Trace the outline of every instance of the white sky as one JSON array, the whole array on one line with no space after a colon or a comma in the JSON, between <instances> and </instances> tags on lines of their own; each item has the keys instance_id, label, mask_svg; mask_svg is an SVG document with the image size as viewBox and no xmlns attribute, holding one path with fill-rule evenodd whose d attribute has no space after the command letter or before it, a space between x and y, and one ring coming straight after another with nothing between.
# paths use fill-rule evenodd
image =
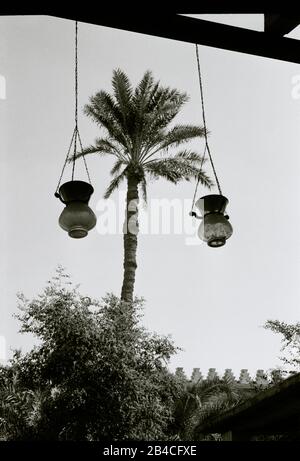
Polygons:
<instances>
[{"instance_id":1,"label":"white sky","mask_svg":"<svg viewBox=\"0 0 300 461\"><path fill-rule=\"evenodd\" d=\"M253 30L262 31L264 30L264 14L184 14L184 16L188 16L196 18L204 19L205 20L229 25Z\"/></svg>"},{"instance_id":2,"label":"white sky","mask_svg":"<svg viewBox=\"0 0 300 461\"><path fill-rule=\"evenodd\" d=\"M258 368L267 369L278 364L280 339L261 327L267 319L279 319L289 322L299 321L300 223L299 191L300 100L292 96L292 78L300 74L299 65L201 46L200 51L210 143L223 191L230 201L228 211L235 233L224 247L215 250L205 246L186 246L185 235L142 235L139 240L136 294L147 298L144 323L150 330L172 335L176 344L184 349L172 362L172 369L181 365L189 375L193 367L199 367L204 374L212 366L221 373L229 367L238 375L241 368L248 368L252 376ZM17 333L19 325L12 315L16 310L16 291L23 291L28 298L41 291L59 263L65 266L75 282L80 282L82 292L99 298L111 290L119 295L122 278L123 251L121 235L100 235L95 231L80 241L70 239L58 226L57 219L63 207L53 196L73 129L74 106L73 59L74 23L57 17L0 17L0 74L6 78L6 100L0 100L1 209L1 316L0 335L5 336L8 349L22 346L25 350L32 345L32 339ZM200 99L194 45L86 24L79 24L79 105L81 109L91 95L101 89L111 90L112 69L121 67L135 85L149 68L161 83L187 92L191 98L178 118L177 123L201 123ZM95 190L91 205L94 209L108 184L111 161L90 156L88 162ZM195 184L183 183L175 187L162 180L149 185L148 197L191 199ZM97 127L80 112L79 126L84 145L90 144L99 133ZM206 194L200 187L199 196Z\"/></svg>"}]
</instances>

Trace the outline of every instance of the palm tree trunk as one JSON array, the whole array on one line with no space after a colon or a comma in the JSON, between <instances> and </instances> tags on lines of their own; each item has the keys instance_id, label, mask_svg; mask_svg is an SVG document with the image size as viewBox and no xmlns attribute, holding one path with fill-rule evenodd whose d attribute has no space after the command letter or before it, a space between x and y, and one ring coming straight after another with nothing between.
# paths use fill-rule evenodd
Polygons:
<instances>
[{"instance_id":1,"label":"palm tree trunk","mask_svg":"<svg viewBox=\"0 0 300 461\"><path fill-rule=\"evenodd\" d=\"M133 300L133 296L135 279L135 274L137 266L136 258L138 226L138 203L139 199L138 190L139 177L132 173L128 173L127 180L126 217L125 215L124 231L123 229L124 235L123 239L124 243L124 269L123 282L121 294L121 299L127 302L131 302Z\"/></svg>"}]
</instances>

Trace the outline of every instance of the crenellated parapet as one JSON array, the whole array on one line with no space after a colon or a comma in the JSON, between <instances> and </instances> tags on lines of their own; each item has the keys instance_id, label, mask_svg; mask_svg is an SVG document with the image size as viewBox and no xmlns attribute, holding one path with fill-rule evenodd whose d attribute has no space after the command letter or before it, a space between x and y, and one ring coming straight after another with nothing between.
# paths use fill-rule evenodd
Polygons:
<instances>
[{"instance_id":1,"label":"crenellated parapet","mask_svg":"<svg viewBox=\"0 0 300 461\"><path fill-rule=\"evenodd\" d=\"M200 368L194 368L191 376L191 381L194 382L201 382L203 380L203 376L201 372L200 373Z\"/></svg>"},{"instance_id":2,"label":"crenellated parapet","mask_svg":"<svg viewBox=\"0 0 300 461\"><path fill-rule=\"evenodd\" d=\"M205 376L201 373L200 368L194 368L190 378L186 376L184 369L181 367L177 368L175 374L185 380L189 382L195 383L199 383L203 381L208 381L213 380L219 378L243 388L249 388L255 386L260 387L264 387L269 386L270 382L265 371L261 369L258 369L255 375L251 376L248 369L241 369L239 375L235 376L231 369L225 369L225 372L222 374L217 372L215 368L210 368ZM276 369L276 375L277 379L280 379L280 371Z\"/></svg>"}]
</instances>

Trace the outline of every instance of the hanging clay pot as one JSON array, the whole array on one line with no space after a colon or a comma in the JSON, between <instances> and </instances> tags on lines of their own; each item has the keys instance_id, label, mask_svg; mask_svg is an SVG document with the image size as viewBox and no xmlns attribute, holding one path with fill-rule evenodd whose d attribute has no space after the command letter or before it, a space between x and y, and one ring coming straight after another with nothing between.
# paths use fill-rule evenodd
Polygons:
<instances>
[{"instance_id":1,"label":"hanging clay pot","mask_svg":"<svg viewBox=\"0 0 300 461\"><path fill-rule=\"evenodd\" d=\"M86 236L91 229L95 227L97 218L94 213L88 205L90 198L94 191L93 187L87 182L74 180L65 183L59 188L59 192L54 194L66 205L59 218L59 224L66 232L67 230L69 236L73 238L82 238Z\"/></svg>"},{"instance_id":2,"label":"hanging clay pot","mask_svg":"<svg viewBox=\"0 0 300 461\"><path fill-rule=\"evenodd\" d=\"M228 199L222 195L212 194L213 195L208 195L201 198L195 204L200 211L203 217L198 232L199 238L207 243L211 247L218 247L223 246L228 238L232 235L233 231L232 227L228 220L230 218L226 215L224 215L226 207L228 203Z\"/></svg>"}]
</instances>

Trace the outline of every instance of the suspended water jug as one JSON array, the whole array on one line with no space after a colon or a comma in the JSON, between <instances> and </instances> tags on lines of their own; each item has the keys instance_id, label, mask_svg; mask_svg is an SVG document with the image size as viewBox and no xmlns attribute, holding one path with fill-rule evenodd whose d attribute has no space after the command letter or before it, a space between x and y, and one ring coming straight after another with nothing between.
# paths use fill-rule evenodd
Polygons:
<instances>
[{"instance_id":1,"label":"suspended water jug","mask_svg":"<svg viewBox=\"0 0 300 461\"><path fill-rule=\"evenodd\" d=\"M202 197L194 204L200 211L202 215L202 220L198 232L199 238L205 242L211 247L218 247L223 246L233 233L233 229L229 221L229 216L224 215L226 207L228 203L228 199L221 195L213 194Z\"/></svg>"},{"instance_id":2,"label":"suspended water jug","mask_svg":"<svg viewBox=\"0 0 300 461\"><path fill-rule=\"evenodd\" d=\"M68 235L73 238L82 238L87 236L88 232L95 227L97 219L93 211L88 205L90 198L94 191L93 187L89 183L82 181L75 180L67 182L60 186L59 191L56 196L66 205L59 218L59 224L61 228L68 232Z\"/></svg>"}]
</instances>

